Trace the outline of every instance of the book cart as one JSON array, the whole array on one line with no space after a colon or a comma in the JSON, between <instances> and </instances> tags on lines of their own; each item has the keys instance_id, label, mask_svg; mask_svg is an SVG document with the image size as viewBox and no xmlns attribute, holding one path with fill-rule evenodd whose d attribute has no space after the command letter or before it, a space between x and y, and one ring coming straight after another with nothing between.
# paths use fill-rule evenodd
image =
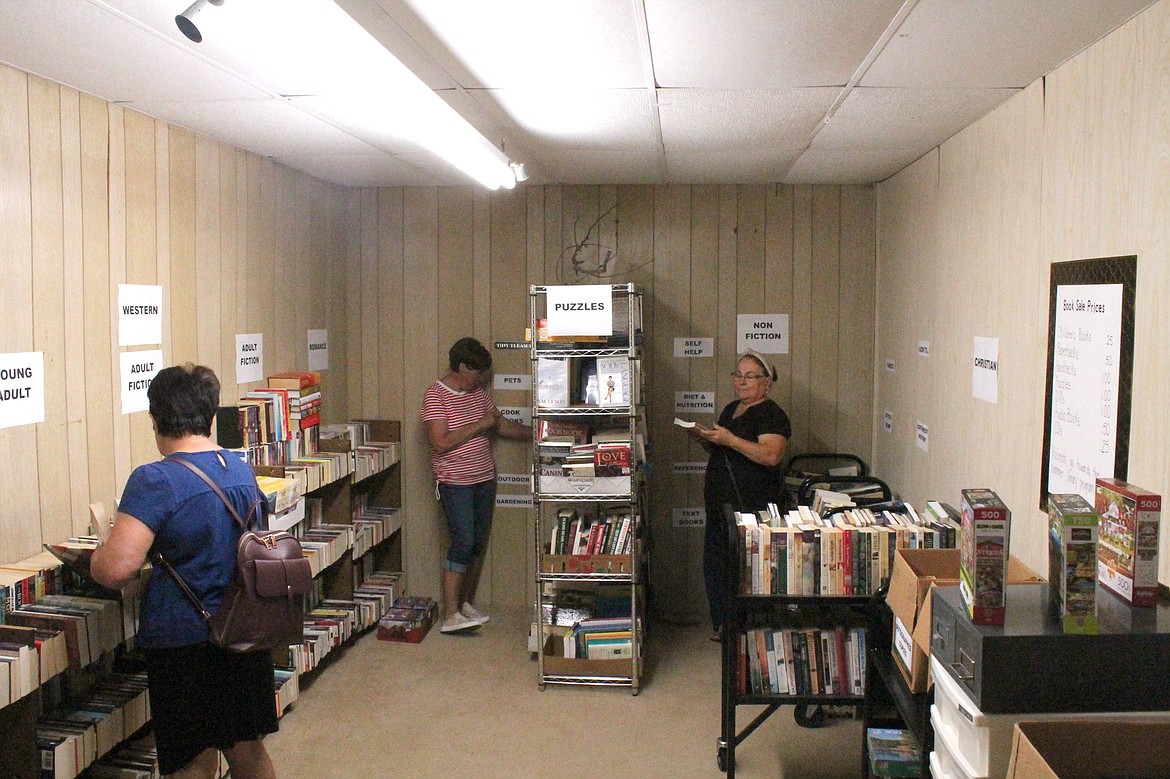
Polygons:
<instances>
[{"instance_id":1,"label":"book cart","mask_svg":"<svg viewBox=\"0 0 1170 779\"><path fill-rule=\"evenodd\" d=\"M536 574L535 630L540 690L551 684L628 686L634 696L640 691L644 632L647 529L647 493L644 480L644 410L641 403L641 295L632 284L610 284L614 329L609 336L544 338L543 327L549 287L530 287L530 326L533 385L532 427L533 431L532 464ZM623 600L628 597L628 640L609 657L567 657L562 632L555 629L548 603L555 603L562 590L601 587L620 592ZM541 436L559 428L579 430L577 450L586 450L606 431L605 441L626 447L626 458L618 468L573 470L548 453L552 443ZM589 521L600 525L608 515L627 516L627 528L617 538L618 546L576 546L570 526L557 530L565 515L575 515L581 528ZM570 373L551 380L543 368L545 357L565 362ZM609 384L599 365L612 367L615 380ZM594 379L585 379L590 368Z\"/></svg>"}]
</instances>

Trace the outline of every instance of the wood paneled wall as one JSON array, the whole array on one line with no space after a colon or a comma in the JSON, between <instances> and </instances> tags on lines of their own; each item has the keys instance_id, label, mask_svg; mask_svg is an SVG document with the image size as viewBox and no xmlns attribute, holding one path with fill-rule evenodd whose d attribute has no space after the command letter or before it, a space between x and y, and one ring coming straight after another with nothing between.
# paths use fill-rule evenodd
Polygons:
<instances>
[{"instance_id":1,"label":"wood paneled wall","mask_svg":"<svg viewBox=\"0 0 1170 779\"><path fill-rule=\"evenodd\" d=\"M133 467L157 457L147 415L120 413L116 308L118 283L159 284L164 287L164 358L167 364L192 360L212 366L224 381L224 403L251 387L234 384L235 334L263 332L266 372L305 367L307 328L329 329L331 369L324 376L324 419L390 418L403 420L404 543L409 589L435 596L448 536L433 490L418 409L424 389L444 371L448 345L468 333L485 342L522 339L528 320L528 285L591 282L568 266L566 248L582 243L586 266L610 259L606 281L637 283L644 291L652 471L653 589L657 611L679 619L698 619L705 612L701 573L702 530L673 527L674 508L702 508L702 477L673 475L672 464L706 459L671 423L675 391L714 390L717 409L732 399L736 313L788 313L792 351L775 359L781 375L772 394L794 420L792 451L845 450L871 458L875 225L874 188L863 186L532 186L495 194L472 188L347 189L322 182L253 155L14 70L0 67L0 256L8 273L0 294L11 323L0 334L0 352L44 351L48 392L45 423L0 431L0 561L17 560L85 526L90 501L113 501ZM485 604L526 605L534 597L531 511L500 508L479 593ZM531 457L525 444L503 441L495 447L501 473L527 473ZM712 337L716 358L674 358L675 337ZM526 351L495 351L496 373L525 374L531 369ZM531 400L526 392L499 391L498 405L525 407Z\"/></svg>"},{"instance_id":2,"label":"wood paneled wall","mask_svg":"<svg viewBox=\"0 0 1170 779\"><path fill-rule=\"evenodd\" d=\"M1059 261L1137 254L1138 266L1130 480L1167 496L1170 492L1170 415L1163 397L1170 382L1170 364L1164 343L1170 320L1170 16L1170 2L1155 5L878 188L878 324L875 458L878 472L914 503L934 498L958 505L960 488L988 486L997 490L1013 510L1012 552L1037 570L1046 571L1046 518L1038 508L1043 433L1050 263ZM994 405L971 397L971 361L974 335L1000 339L999 401ZM929 452L915 447L914 426L919 419L930 426ZM1161 582L1170 581L1170 534L1162 533ZM882 432L879 419L886 408L894 413L894 433ZM918 341L930 340L930 358L915 357ZM896 371L885 370L886 358L895 360Z\"/></svg>"}]
</instances>

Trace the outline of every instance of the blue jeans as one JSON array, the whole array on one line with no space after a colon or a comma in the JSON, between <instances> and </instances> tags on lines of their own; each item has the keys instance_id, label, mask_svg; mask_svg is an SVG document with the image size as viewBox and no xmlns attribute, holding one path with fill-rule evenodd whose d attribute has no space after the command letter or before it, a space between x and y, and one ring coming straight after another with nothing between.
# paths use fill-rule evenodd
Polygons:
<instances>
[{"instance_id":1,"label":"blue jeans","mask_svg":"<svg viewBox=\"0 0 1170 779\"><path fill-rule=\"evenodd\" d=\"M497 484L492 480L473 485L454 485L439 483L438 490L441 503L447 518L451 542L444 568L455 573L465 573L473 561L484 553L492 521Z\"/></svg>"}]
</instances>

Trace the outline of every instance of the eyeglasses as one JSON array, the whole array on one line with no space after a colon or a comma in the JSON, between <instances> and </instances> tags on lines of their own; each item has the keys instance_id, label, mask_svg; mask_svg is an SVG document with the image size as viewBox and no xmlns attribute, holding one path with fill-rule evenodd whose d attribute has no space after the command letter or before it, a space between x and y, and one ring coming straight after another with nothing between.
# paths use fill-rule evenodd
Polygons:
<instances>
[{"instance_id":1,"label":"eyeglasses","mask_svg":"<svg viewBox=\"0 0 1170 779\"><path fill-rule=\"evenodd\" d=\"M766 375L753 373L743 373L736 371L730 374L734 380L755 380L769 378Z\"/></svg>"}]
</instances>

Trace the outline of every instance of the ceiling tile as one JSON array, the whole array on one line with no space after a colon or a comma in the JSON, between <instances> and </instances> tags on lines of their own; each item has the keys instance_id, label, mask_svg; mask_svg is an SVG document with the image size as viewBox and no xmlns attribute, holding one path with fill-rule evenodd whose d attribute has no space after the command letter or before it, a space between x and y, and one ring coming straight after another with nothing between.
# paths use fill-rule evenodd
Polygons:
<instances>
[{"instance_id":1,"label":"ceiling tile","mask_svg":"<svg viewBox=\"0 0 1170 779\"><path fill-rule=\"evenodd\" d=\"M902 5L902 0L782 0L721 0L644 0L657 85L668 88L691 87L710 89L785 89L800 87L845 85Z\"/></svg>"},{"instance_id":2,"label":"ceiling tile","mask_svg":"<svg viewBox=\"0 0 1170 779\"><path fill-rule=\"evenodd\" d=\"M775 91L749 90L738 91L692 90L658 90L663 142L668 151L735 149L762 147L802 149L839 92L836 88Z\"/></svg>"},{"instance_id":3,"label":"ceiling tile","mask_svg":"<svg viewBox=\"0 0 1170 779\"><path fill-rule=\"evenodd\" d=\"M538 158L536 171L539 177L534 179L542 183L601 184L659 184L665 182L665 169L660 151L607 151L570 149L560 150L551 158Z\"/></svg>"},{"instance_id":4,"label":"ceiling tile","mask_svg":"<svg viewBox=\"0 0 1170 779\"><path fill-rule=\"evenodd\" d=\"M1151 0L982 0L973 3L960 0L921 0L861 80L863 86L964 87L1024 87L1052 70L1151 4Z\"/></svg>"},{"instance_id":5,"label":"ceiling tile","mask_svg":"<svg viewBox=\"0 0 1170 779\"><path fill-rule=\"evenodd\" d=\"M786 172L800 153L799 149L784 149L775 147L708 150L699 156L686 150L668 149L666 153L668 180L672 182L701 183L765 183L781 181Z\"/></svg>"},{"instance_id":6,"label":"ceiling tile","mask_svg":"<svg viewBox=\"0 0 1170 779\"><path fill-rule=\"evenodd\" d=\"M345 155L281 155L273 158L278 162L321 179L345 186L358 187L399 186L466 185L466 176L453 174L446 180L438 180L435 174L412 165L402 158L387 154Z\"/></svg>"},{"instance_id":7,"label":"ceiling tile","mask_svg":"<svg viewBox=\"0 0 1170 779\"><path fill-rule=\"evenodd\" d=\"M658 146L655 116L649 95L645 90L613 89L541 89L494 89L490 93L507 115L524 131L530 143L555 143L571 149L644 149Z\"/></svg>"},{"instance_id":8,"label":"ceiling tile","mask_svg":"<svg viewBox=\"0 0 1170 779\"><path fill-rule=\"evenodd\" d=\"M883 180L893 175L929 151L862 150L811 149L804 152L782 179L783 183L828 184L870 183Z\"/></svg>"}]
</instances>

